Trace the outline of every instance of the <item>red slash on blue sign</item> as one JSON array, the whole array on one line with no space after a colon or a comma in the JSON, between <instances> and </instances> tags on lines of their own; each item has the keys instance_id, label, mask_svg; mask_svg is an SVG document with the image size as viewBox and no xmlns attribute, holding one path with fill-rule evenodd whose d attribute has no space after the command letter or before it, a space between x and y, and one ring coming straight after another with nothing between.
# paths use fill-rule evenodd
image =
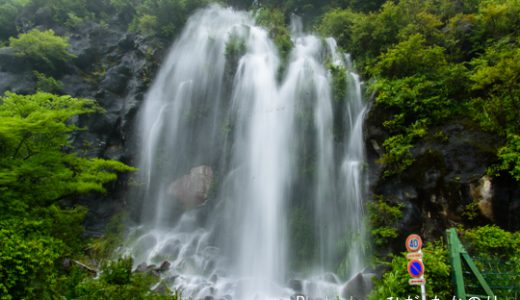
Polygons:
<instances>
[{"instance_id":1,"label":"red slash on blue sign","mask_svg":"<svg viewBox=\"0 0 520 300\"><path fill-rule=\"evenodd\" d=\"M415 259L413 260L411 260L408 264L408 271L411 277L416 278L417 278L421 277L424 273L424 266L422 262L422 261Z\"/></svg>"}]
</instances>

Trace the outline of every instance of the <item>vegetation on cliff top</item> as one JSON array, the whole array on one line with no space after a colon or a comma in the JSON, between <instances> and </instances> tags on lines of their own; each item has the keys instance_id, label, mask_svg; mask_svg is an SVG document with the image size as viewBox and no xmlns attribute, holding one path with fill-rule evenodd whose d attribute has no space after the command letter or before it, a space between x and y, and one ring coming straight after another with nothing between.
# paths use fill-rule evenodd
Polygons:
<instances>
[{"instance_id":1,"label":"vegetation on cliff top","mask_svg":"<svg viewBox=\"0 0 520 300\"><path fill-rule=\"evenodd\" d=\"M378 11L367 13L346 9L336 9L326 13L316 28L324 34L337 37L339 45L352 53L365 77L373 79L370 89L376 93L376 105L390 112L387 120L381 120L388 133L388 137L384 143L385 153L381 159L388 176L400 173L413 164L412 149L416 143L427 135L429 129L451 120L465 120L476 123L484 131L492 132L501 138L501 142L497 147L497 164L490 167L490 174L505 171L519 180L518 162L520 158L516 141L520 131L518 124L520 99L519 78L520 2L514 0L470 1L461 2L425 0L403 0L399 1L386 1Z\"/></svg>"}]
</instances>

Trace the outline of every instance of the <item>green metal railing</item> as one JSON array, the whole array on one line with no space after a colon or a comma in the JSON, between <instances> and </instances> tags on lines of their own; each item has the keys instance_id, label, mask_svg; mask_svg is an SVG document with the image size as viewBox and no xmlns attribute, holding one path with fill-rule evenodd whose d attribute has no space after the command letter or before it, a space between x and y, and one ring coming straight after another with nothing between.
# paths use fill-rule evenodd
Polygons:
<instances>
[{"instance_id":1,"label":"green metal railing","mask_svg":"<svg viewBox=\"0 0 520 300\"><path fill-rule=\"evenodd\" d=\"M453 271L453 277L457 299L466 300L472 297L477 297L481 299L494 299L495 295L500 299L520 299L520 273L513 273L507 263L499 258L471 257L460 240L455 228L451 228L446 232L448 244L449 256Z\"/></svg>"}]
</instances>

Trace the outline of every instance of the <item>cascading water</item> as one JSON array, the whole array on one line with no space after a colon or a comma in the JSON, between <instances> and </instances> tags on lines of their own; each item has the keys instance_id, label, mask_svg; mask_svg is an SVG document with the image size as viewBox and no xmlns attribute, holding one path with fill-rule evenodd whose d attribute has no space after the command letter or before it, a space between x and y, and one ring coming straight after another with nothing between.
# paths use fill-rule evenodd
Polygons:
<instances>
[{"instance_id":1,"label":"cascading water","mask_svg":"<svg viewBox=\"0 0 520 300\"><path fill-rule=\"evenodd\" d=\"M133 194L141 200L141 225L132 230L125 250L134 257L136 264L170 261L171 267L162 280L173 289L180 289L185 297L199 299L281 299L299 292L311 297L334 298L342 293L342 280L362 270L365 240L362 204L365 184L362 127L364 109L359 78L351 70L349 57L338 52L334 40L304 35L298 25L293 26L293 49L286 61L282 60L267 31L257 26L250 14L212 6L193 15L171 50L145 100L141 115L139 136L142 141L140 159L140 185ZM333 77L326 65L346 71L346 96L335 99L332 88Z\"/></svg>"}]
</instances>

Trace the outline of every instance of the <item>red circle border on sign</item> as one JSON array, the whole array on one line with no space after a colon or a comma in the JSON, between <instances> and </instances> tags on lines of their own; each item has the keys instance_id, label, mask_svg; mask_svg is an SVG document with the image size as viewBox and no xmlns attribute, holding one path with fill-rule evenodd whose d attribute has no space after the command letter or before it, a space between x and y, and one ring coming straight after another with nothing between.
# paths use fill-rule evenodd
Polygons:
<instances>
[{"instance_id":1,"label":"red circle border on sign","mask_svg":"<svg viewBox=\"0 0 520 300\"><path fill-rule=\"evenodd\" d=\"M423 276L425 270L423 262L420 260L414 259L409 262L407 268L409 275L413 278L421 278L419 277ZM411 267L414 262L416 262L420 264L421 266L421 270L420 274L416 275L413 274L410 270Z\"/></svg>"},{"instance_id":2,"label":"red circle border on sign","mask_svg":"<svg viewBox=\"0 0 520 300\"><path fill-rule=\"evenodd\" d=\"M407 238L405 242L405 246L408 252L417 252L421 250L422 246L422 240L420 236L416 234L410 234ZM409 243L410 245L410 240L414 239L414 238L418 240L418 248L416 249L415 250L410 248Z\"/></svg>"}]
</instances>

